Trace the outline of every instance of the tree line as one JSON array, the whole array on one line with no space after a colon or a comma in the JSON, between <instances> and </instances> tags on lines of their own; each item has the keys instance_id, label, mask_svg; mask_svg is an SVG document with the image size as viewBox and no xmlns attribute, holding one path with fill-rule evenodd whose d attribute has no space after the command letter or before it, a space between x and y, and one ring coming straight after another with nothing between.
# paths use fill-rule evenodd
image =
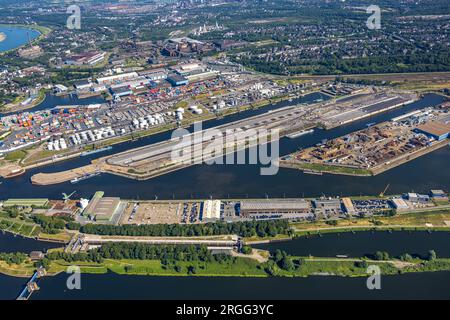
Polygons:
<instances>
[{"instance_id":1,"label":"tree line","mask_svg":"<svg viewBox=\"0 0 450 320\"><path fill-rule=\"evenodd\" d=\"M0 252L0 261L4 261L8 264L20 264L24 262L27 258L27 255L24 253L19 252L9 253Z\"/></svg>"},{"instance_id":2,"label":"tree line","mask_svg":"<svg viewBox=\"0 0 450 320\"><path fill-rule=\"evenodd\" d=\"M274 236L281 234L289 234L292 232L287 221L283 220L271 220L269 221L251 221L228 223L219 222L213 223L185 225L177 224L134 225L122 225L120 226L110 225L88 224L81 227L79 232L90 234L128 236L208 236L234 234L244 237L260 236L258 237Z\"/></svg>"}]
</instances>

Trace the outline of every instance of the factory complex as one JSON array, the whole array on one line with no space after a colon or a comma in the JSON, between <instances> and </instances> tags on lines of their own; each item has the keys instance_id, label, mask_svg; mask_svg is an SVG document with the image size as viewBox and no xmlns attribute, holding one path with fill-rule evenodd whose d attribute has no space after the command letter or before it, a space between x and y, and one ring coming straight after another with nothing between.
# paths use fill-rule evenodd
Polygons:
<instances>
[{"instance_id":1,"label":"factory complex","mask_svg":"<svg viewBox=\"0 0 450 320\"><path fill-rule=\"evenodd\" d=\"M409 193L396 196L355 198L349 197L322 197L311 199L294 198L272 199L256 199L228 200L211 199L205 200L126 200L115 197L106 197L102 191L98 191L89 199L71 199L67 196L62 200L36 199L10 199L0 202L0 206L7 208L15 207L50 216L64 216L71 217L81 224L92 223L117 225L128 224L195 224L221 221L226 222L284 219L291 221L335 220L350 217L366 217L387 214L394 210L400 213L405 212L410 212L436 208L440 205L448 205L449 201L448 193L442 190L430 190L429 194Z\"/></svg>"},{"instance_id":2,"label":"factory complex","mask_svg":"<svg viewBox=\"0 0 450 320\"><path fill-rule=\"evenodd\" d=\"M37 110L4 115L0 119L0 157L18 150L26 149L30 159L25 159L24 164L33 164L53 160L66 154L80 153L99 143L103 144L119 137L127 137L153 130L162 130L216 117L228 110L249 106L255 103L269 103L270 97L281 96L303 92L311 83L296 85L283 85L240 71L224 72L214 69L214 65L194 60L188 60L167 68L127 72L119 72L98 78L93 81L82 81L74 85L75 93L79 96L88 95L94 93L109 96L111 100L100 103L81 105L58 105L51 109Z\"/></svg>"}]
</instances>

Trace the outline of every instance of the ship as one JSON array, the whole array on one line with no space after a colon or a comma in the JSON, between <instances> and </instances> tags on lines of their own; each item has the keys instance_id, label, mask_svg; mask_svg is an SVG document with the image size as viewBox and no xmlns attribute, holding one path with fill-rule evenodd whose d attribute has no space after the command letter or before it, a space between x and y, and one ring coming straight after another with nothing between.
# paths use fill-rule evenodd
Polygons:
<instances>
[{"instance_id":1,"label":"ship","mask_svg":"<svg viewBox=\"0 0 450 320\"><path fill-rule=\"evenodd\" d=\"M100 172L96 172L92 173L86 174L85 175L75 178L69 181L73 184L78 183L80 181L84 180L100 175Z\"/></svg>"},{"instance_id":2,"label":"ship","mask_svg":"<svg viewBox=\"0 0 450 320\"><path fill-rule=\"evenodd\" d=\"M80 156L82 157L98 153L111 150L112 148L112 146L108 146L108 147L101 148L89 151L82 152Z\"/></svg>"},{"instance_id":3,"label":"ship","mask_svg":"<svg viewBox=\"0 0 450 320\"><path fill-rule=\"evenodd\" d=\"M370 122L372 123L367 123L366 126L369 127L370 127L376 124L375 122Z\"/></svg>"},{"instance_id":4,"label":"ship","mask_svg":"<svg viewBox=\"0 0 450 320\"><path fill-rule=\"evenodd\" d=\"M323 174L323 173L319 171L309 170L304 170L303 173L305 174L318 175L322 176Z\"/></svg>"},{"instance_id":5,"label":"ship","mask_svg":"<svg viewBox=\"0 0 450 320\"><path fill-rule=\"evenodd\" d=\"M310 134L314 132L314 129L309 129L311 130L307 130L293 133L287 135L287 137L292 139L295 138L308 134Z\"/></svg>"}]
</instances>

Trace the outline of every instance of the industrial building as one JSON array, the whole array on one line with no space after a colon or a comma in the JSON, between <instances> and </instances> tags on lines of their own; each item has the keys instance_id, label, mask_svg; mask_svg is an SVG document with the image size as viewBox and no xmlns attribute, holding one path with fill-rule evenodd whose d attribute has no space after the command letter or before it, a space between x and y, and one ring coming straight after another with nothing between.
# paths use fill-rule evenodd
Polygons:
<instances>
[{"instance_id":1,"label":"industrial building","mask_svg":"<svg viewBox=\"0 0 450 320\"><path fill-rule=\"evenodd\" d=\"M356 211L353 204L351 199L347 197L346 197L342 199L342 203L346 212L350 215L355 214L356 212Z\"/></svg>"},{"instance_id":2,"label":"industrial building","mask_svg":"<svg viewBox=\"0 0 450 320\"><path fill-rule=\"evenodd\" d=\"M448 201L449 199L448 195L442 190L432 190L430 191L430 195L434 200L441 201Z\"/></svg>"},{"instance_id":3,"label":"industrial building","mask_svg":"<svg viewBox=\"0 0 450 320\"><path fill-rule=\"evenodd\" d=\"M176 74L172 74L167 77L167 81L168 81L174 86L178 86L187 85L189 82L189 80L185 77L181 75Z\"/></svg>"},{"instance_id":4,"label":"industrial building","mask_svg":"<svg viewBox=\"0 0 450 320\"><path fill-rule=\"evenodd\" d=\"M341 213L341 203L339 199L314 199L313 202L316 213L321 213L325 215L332 215Z\"/></svg>"},{"instance_id":5,"label":"industrial building","mask_svg":"<svg viewBox=\"0 0 450 320\"><path fill-rule=\"evenodd\" d=\"M120 203L120 198L114 197L103 197L105 192L99 191L96 192L83 212L83 215L88 217L91 219L98 221L111 221L112 217L116 212L119 207Z\"/></svg>"},{"instance_id":6,"label":"industrial building","mask_svg":"<svg viewBox=\"0 0 450 320\"><path fill-rule=\"evenodd\" d=\"M74 84L74 88L77 90L83 90L90 89L92 87L92 83L86 80L81 81L77 82Z\"/></svg>"},{"instance_id":7,"label":"industrial building","mask_svg":"<svg viewBox=\"0 0 450 320\"><path fill-rule=\"evenodd\" d=\"M208 221L219 220L221 217L221 201L219 200L206 200L203 204L202 211L202 215L201 220L204 221Z\"/></svg>"},{"instance_id":8,"label":"industrial building","mask_svg":"<svg viewBox=\"0 0 450 320\"><path fill-rule=\"evenodd\" d=\"M402 196L404 198L411 202L416 203L426 203L430 201L430 197L428 195L424 195L415 193L408 193Z\"/></svg>"},{"instance_id":9,"label":"industrial building","mask_svg":"<svg viewBox=\"0 0 450 320\"><path fill-rule=\"evenodd\" d=\"M136 78L138 77L138 74L135 72L132 72L128 73L124 73L110 76L104 77L99 78L96 80L97 84L112 84L119 81L123 81Z\"/></svg>"},{"instance_id":10,"label":"industrial building","mask_svg":"<svg viewBox=\"0 0 450 320\"><path fill-rule=\"evenodd\" d=\"M49 199L43 198L36 198L34 199L9 199L4 202L3 203L3 207L46 207L49 203Z\"/></svg>"},{"instance_id":11,"label":"industrial building","mask_svg":"<svg viewBox=\"0 0 450 320\"><path fill-rule=\"evenodd\" d=\"M128 96L132 94L133 94L133 92L131 88L124 86L120 86L122 87L111 88L111 92L113 95L114 99L116 99L120 97Z\"/></svg>"},{"instance_id":12,"label":"industrial building","mask_svg":"<svg viewBox=\"0 0 450 320\"><path fill-rule=\"evenodd\" d=\"M433 121L419 126L414 130L417 132L423 133L429 137L433 138L438 141L443 141L443 140L448 138L449 137L450 129L450 125L437 121Z\"/></svg>"},{"instance_id":13,"label":"industrial building","mask_svg":"<svg viewBox=\"0 0 450 320\"><path fill-rule=\"evenodd\" d=\"M70 56L66 58L65 63L65 64L70 65L80 66L83 65L94 65L101 62L105 59L106 53L104 52L85 52L87 53L75 54Z\"/></svg>"},{"instance_id":14,"label":"industrial building","mask_svg":"<svg viewBox=\"0 0 450 320\"><path fill-rule=\"evenodd\" d=\"M168 72L164 69L151 69L153 70L148 70L139 72L139 75L144 77L152 81L161 80L167 79Z\"/></svg>"},{"instance_id":15,"label":"industrial building","mask_svg":"<svg viewBox=\"0 0 450 320\"><path fill-rule=\"evenodd\" d=\"M409 209L409 207L407 203L403 199L399 198L394 198L390 200L394 208L398 210L404 210Z\"/></svg>"},{"instance_id":16,"label":"industrial building","mask_svg":"<svg viewBox=\"0 0 450 320\"><path fill-rule=\"evenodd\" d=\"M303 200L282 199L278 200L246 200L240 202L240 208L239 212L242 217L246 218L250 218L258 220L277 219L305 219L313 217L310 202Z\"/></svg>"}]
</instances>

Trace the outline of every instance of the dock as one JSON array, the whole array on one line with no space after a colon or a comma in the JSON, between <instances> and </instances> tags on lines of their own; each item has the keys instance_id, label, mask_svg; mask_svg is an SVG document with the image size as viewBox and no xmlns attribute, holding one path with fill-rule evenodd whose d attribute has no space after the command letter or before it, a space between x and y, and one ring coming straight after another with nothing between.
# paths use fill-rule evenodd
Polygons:
<instances>
[{"instance_id":1,"label":"dock","mask_svg":"<svg viewBox=\"0 0 450 320\"><path fill-rule=\"evenodd\" d=\"M16 299L17 300L29 300L33 293L41 288L37 285L38 280L46 275L46 271L45 269L41 267L42 268L38 268L28 282L19 295Z\"/></svg>"}]
</instances>

